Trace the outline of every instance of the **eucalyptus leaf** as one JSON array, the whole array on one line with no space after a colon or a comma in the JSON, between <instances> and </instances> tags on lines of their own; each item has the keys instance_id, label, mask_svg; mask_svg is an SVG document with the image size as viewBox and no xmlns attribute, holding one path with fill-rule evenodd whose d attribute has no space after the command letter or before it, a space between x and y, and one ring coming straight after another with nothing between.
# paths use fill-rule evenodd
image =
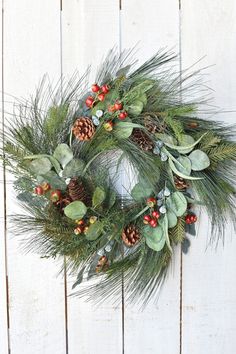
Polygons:
<instances>
[{"instance_id":1,"label":"eucalyptus leaf","mask_svg":"<svg viewBox=\"0 0 236 354\"><path fill-rule=\"evenodd\" d=\"M172 136L167 134L161 133L156 133L155 136L163 142L166 144L164 145L171 146L175 146L176 143L177 145L177 140Z\"/></svg>"},{"instance_id":2,"label":"eucalyptus leaf","mask_svg":"<svg viewBox=\"0 0 236 354\"><path fill-rule=\"evenodd\" d=\"M180 192L174 192L167 198L166 199L166 204L168 209L174 212L177 217L179 217L183 215L187 209L187 201L184 195Z\"/></svg>"},{"instance_id":3,"label":"eucalyptus leaf","mask_svg":"<svg viewBox=\"0 0 236 354\"><path fill-rule=\"evenodd\" d=\"M189 135L182 135L181 145L176 145L177 141L176 143L172 143L169 141L165 141L163 140L168 147L179 152L181 154L186 154L193 150L193 149L201 140L206 134L205 132L197 141L193 141L195 140Z\"/></svg>"},{"instance_id":4,"label":"eucalyptus leaf","mask_svg":"<svg viewBox=\"0 0 236 354\"><path fill-rule=\"evenodd\" d=\"M191 172L191 162L189 158L185 156L180 156L177 158L177 162L176 160L175 165L179 172L180 172L185 175L190 176Z\"/></svg>"},{"instance_id":5,"label":"eucalyptus leaf","mask_svg":"<svg viewBox=\"0 0 236 354\"><path fill-rule=\"evenodd\" d=\"M51 188L56 189L62 190L62 191L66 190L67 186L64 180L60 177L53 171L49 171L48 173L38 176L37 177L38 182L40 183L44 182L48 182L50 184Z\"/></svg>"},{"instance_id":6,"label":"eucalyptus leaf","mask_svg":"<svg viewBox=\"0 0 236 354\"><path fill-rule=\"evenodd\" d=\"M176 214L171 210L167 210L167 214L165 215L167 215L168 223L168 228L172 228L176 226L177 224L178 219L177 218Z\"/></svg>"},{"instance_id":7,"label":"eucalyptus leaf","mask_svg":"<svg viewBox=\"0 0 236 354\"><path fill-rule=\"evenodd\" d=\"M96 187L96 188L93 194L92 201L93 207L97 207L97 206L102 204L105 199L106 195L104 189L100 187Z\"/></svg>"},{"instance_id":8,"label":"eucalyptus leaf","mask_svg":"<svg viewBox=\"0 0 236 354\"><path fill-rule=\"evenodd\" d=\"M127 74L131 67L131 65L128 65L124 67L119 69L116 73L116 77L125 76Z\"/></svg>"},{"instance_id":9,"label":"eucalyptus leaf","mask_svg":"<svg viewBox=\"0 0 236 354\"><path fill-rule=\"evenodd\" d=\"M135 101L131 104L128 107L128 113L135 116L139 115L142 111L143 109L143 105L142 101L137 100Z\"/></svg>"},{"instance_id":10,"label":"eucalyptus leaf","mask_svg":"<svg viewBox=\"0 0 236 354\"><path fill-rule=\"evenodd\" d=\"M73 159L73 153L69 146L67 144L61 143L63 144L59 144L56 148L53 155L56 160L59 161L59 162L63 168Z\"/></svg>"},{"instance_id":11,"label":"eucalyptus leaf","mask_svg":"<svg viewBox=\"0 0 236 354\"><path fill-rule=\"evenodd\" d=\"M116 193L112 190L109 191L108 199L109 197L108 201L107 205L108 203L108 209L112 208L116 201Z\"/></svg>"},{"instance_id":12,"label":"eucalyptus leaf","mask_svg":"<svg viewBox=\"0 0 236 354\"><path fill-rule=\"evenodd\" d=\"M93 241L97 239L102 233L103 229L103 223L99 221L97 221L93 224L91 224L86 232L86 239L90 241Z\"/></svg>"},{"instance_id":13,"label":"eucalyptus leaf","mask_svg":"<svg viewBox=\"0 0 236 354\"><path fill-rule=\"evenodd\" d=\"M203 178L199 177L195 177L186 175L180 172L176 167L174 163L171 159L171 158L168 159L169 165L170 167L173 172L180 177L188 180L200 180Z\"/></svg>"},{"instance_id":14,"label":"eucalyptus leaf","mask_svg":"<svg viewBox=\"0 0 236 354\"><path fill-rule=\"evenodd\" d=\"M168 230L169 225L168 224L168 218L166 214L165 213L164 217L159 220L159 223L162 227L165 238L166 243L171 252L172 252L172 248L170 242Z\"/></svg>"},{"instance_id":15,"label":"eucalyptus leaf","mask_svg":"<svg viewBox=\"0 0 236 354\"><path fill-rule=\"evenodd\" d=\"M77 176L81 176L85 167L85 163L83 160L79 159L72 159L65 167L62 174L64 176L62 177L68 178Z\"/></svg>"},{"instance_id":16,"label":"eucalyptus leaf","mask_svg":"<svg viewBox=\"0 0 236 354\"><path fill-rule=\"evenodd\" d=\"M129 138L132 133L134 127L135 128L142 128L142 126L141 125L129 122L120 122L116 123L114 128L113 131L116 138L120 140Z\"/></svg>"},{"instance_id":17,"label":"eucalyptus leaf","mask_svg":"<svg viewBox=\"0 0 236 354\"><path fill-rule=\"evenodd\" d=\"M74 201L65 207L64 212L67 217L73 220L79 220L83 218L87 211L87 207L86 206L83 202L79 201Z\"/></svg>"},{"instance_id":18,"label":"eucalyptus leaf","mask_svg":"<svg viewBox=\"0 0 236 354\"><path fill-rule=\"evenodd\" d=\"M200 171L205 169L210 166L210 160L206 153L200 150L195 150L188 156L191 161L192 165L192 170L195 171Z\"/></svg>"},{"instance_id":19,"label":"eucalyptus leaf","mask_svg":"<svg viewBox=\"0 0 236 354\"><path fill-rule=\"evenodd\" d=\"M52 165L49 159L45 157L41 157L43 158L37 158L30 162L29 167L32 172L37 175L41 174L45 174L51 170L52 166Z\"/></svg>"},{"instance_id":20,"label":"eucalyptus leaf","mask_svg":"<svg viewBox=\"0 0 236 354\"><path fill-rule=\"evenodd\" d=\"M139 183L137 183L133 188L131 192L131 194L132 198L136 201L141 201L145 198L149 197L153 192L153 188L147 185L146 187Z\"/></svg>"},{"instance_id":21,"label":"eucalyptus leaf","mask_svg":"<svg viewBox=\"0 0 236 354\"><path fill-rule=\"evenodd\" d=\"M162 228L159 224L156 228L152 228L148 225L143 228L143 235L144 235L147 246L155 251L161 251L163 248L165 244L165 239Z\"/></svg>"}]
</instances>

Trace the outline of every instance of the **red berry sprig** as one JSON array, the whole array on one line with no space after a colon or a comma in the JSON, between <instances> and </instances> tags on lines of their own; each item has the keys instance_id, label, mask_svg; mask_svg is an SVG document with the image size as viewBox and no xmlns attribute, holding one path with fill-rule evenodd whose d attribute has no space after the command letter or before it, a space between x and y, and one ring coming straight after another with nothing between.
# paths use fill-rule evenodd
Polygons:
<instances>
[{"instance_id":1,"label":"red berry sprig","mask_svg":"<svg viewBox=\"0 0 236 354\"><path fill-rule=\"evenodd\" d=\"M120 120L125 120L123 119L127 118L128 114L126 111L121 111L123 112L120 112L118 116Z\"/></svg>"},{"instance_id":2,"label":"red berry sprig","mask_svg":"<svg viewBox=\"0 0 236 354\"><path fill-rule=\"evenodd\" d=\"M116 101L114 105L114 108L117 112L119 109L119 111L123 109L123 104L121 102L117 101Z\"/></svg>"},{"instance_id":3,"label":"red berry sprig","mask_svg":"<svg viewBox=\"0 0 236 354\"><path fill-rule=\"evenodd\" d=\"M93 96L88 96L86 100L85 101L85 105L86 103L87 107L91 108L93 106L94 102L95 101Z\"/></svg>"},{"instance_id":4,"label":"red berry sprig","mask_svg":"<svg viewBox=\"0 0 236 354\"><path fill-rule=\"evenodd\" d=\"M194 224L197 220L197 216L194 214L188 214L185 216L185 220L186 224Z\"/></svg>"},{"instance_id":5,"label":"red berry sprig","mask_svg":"<svg viewBox=\"0 0 236 354\"><path fill-rule=\"evenodd\" d=\"M153 197L149 197L151 198L148 198L146 202L148 207L153 208L157 203L157 199Z\"/></svg>"},{"instance_id":6,"label":"red berry sprig","mask_svg":"<svg viewBox=\"0 0 236 354\"><path fill-rule=\"evenodd\" d=\"M42 186L40 185L39 185L35 187L34 192L35 194L39 195L43 195L44 194L44 190Z\"/></svg>"},{"instance_id":7,"label":"red berry sprig","mask_svg":"<svg viewBox=\"0 0 236 354\"><path fill-rule=\"evenodd\" d=\"M94 93L96 93L100 91L101 90L100 86L96 83L94 84L93 84L91 88Z\"/></svg>"},{"instance_id":8,"label":"red berry sprig","mask_svg":"<svg viewBox=\"0 0 236 354\"><path fill-rule=\"evenodd\" d=\"M101 91L105 94L109 93L110 89L108 85L106 84L101 87Z\"/></svg>"}]
</instances>

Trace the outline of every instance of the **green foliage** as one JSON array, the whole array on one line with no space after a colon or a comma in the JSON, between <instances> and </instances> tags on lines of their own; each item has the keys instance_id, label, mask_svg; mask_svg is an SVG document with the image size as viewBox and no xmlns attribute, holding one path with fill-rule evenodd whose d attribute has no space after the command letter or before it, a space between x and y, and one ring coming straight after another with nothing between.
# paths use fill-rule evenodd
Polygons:
<instances>
[{"instance_id":1,"label":"green foliage","mask_svg":"<svg viewBox=\"0 0 236 354\"><path fill-rule=\"evenodd\" d=\"M187 208L187 201L184 195L180 192L174 192L167 198L166 199L166 204L168 209L175 213L176 216L178 217L182 216L185 212Z\"/></svg>"},{"instance_id":2,"label":"green foliage","mask_svg":"<svg viewBox=\"0 0 236 354\"><path fill-rule=\"evenodd\" d=\"M83 218L87 211L87 209L84 203L80 201L74 201L65 207L64 212L67 217L73 220L79 220Z\"/></svg>"},{"instance_id":3,"label":"green foliage","mask_svg":"<svg viewBox=\"0 0 236 354\"><path fill-rule=\"evenodd\" d=\"M103 188L99 187L96 187L96 188L93 194L92 201L93 207L95 208L103 203L106 197L106 194Z\"/></svg>"},{"instance_id":4,"label":"green foliage","mask_svg":"<svg viewBox=\"0 0 236 354\"><path fill-rule=\"evenodd\" d=\"M149 226L145 226L143 230L143 235L144 233L146 243L148 247L155 251L161 251L166 243L162 227L161 226L155 227L157 228L152 228Z\"/></svg>"}]
</instances>

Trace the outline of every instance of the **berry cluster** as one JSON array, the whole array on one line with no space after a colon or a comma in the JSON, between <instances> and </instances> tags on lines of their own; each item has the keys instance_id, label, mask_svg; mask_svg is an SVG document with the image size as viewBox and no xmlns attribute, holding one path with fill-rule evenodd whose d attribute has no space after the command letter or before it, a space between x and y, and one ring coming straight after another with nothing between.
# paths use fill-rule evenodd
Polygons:
<instances>
[{"instance_id":1,"label":"berry cluster","mask_svg":"<svg viewBox=\"0 0 236 354\"><path fill-rule=\"evenodd\" d=\"M185 220L186 224L194 224L197 220L197 216L195 214L191 213L192 214L188 214L185 216Z\"/></svg>"},{"instance_id":2,"label":"berry cluster","mask_svg":"<svg viewBox=\"0 0 236 354\"><path fill-rule=\"evenodd\" d=\"M86 222L84 219L77 220L75 221L77 225L78 226L74 229L74 233L77 235L81 234L82 233L86 234L87 231L89 227L89 225L90 224L94 224L97 220L97 217L95 216L91 216L89 219L89 224L85 224L87 223Z\"/></svg>"},{"instance_id":3,"label":"berry cluster","mask_svg":"<svg viewBox=\"0 0 236 354\"><path fill-rule=\"evenodd\" d=\"M155 206L157 204L157 200L154 198L148 198L147 200L147 204L151 209L149 214L144 215L143 220L144 224L148 224L152 227L154 228L158 226L158 220L160 216L160 215L159 211L155 210L152 210Z\"/></svg>"}]
</instances>

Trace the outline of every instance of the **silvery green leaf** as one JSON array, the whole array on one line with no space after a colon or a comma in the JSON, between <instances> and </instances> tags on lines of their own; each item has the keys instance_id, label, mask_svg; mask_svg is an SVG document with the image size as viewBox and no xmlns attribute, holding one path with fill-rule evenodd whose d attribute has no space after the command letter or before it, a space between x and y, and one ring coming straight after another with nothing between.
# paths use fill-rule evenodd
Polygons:
<instances>
[{"instance_id":1,"label":"silvery green leaf","mask_svg":"<svg viewBox=\"0 0 236 354\"><path fill-rule=\"evenodd\" d=\"M192 170L195 171L200 171L205 169L210 166L210 160L206 153L202 151L197 149L198 150L195 150L188 156L191 161L192 165Z\"/></svg>"},{"instance_id":2,"label":"silvery green leaf","mask_svg":"<svg viewBox=\"0 0 236 354\"><path fill-rule=\"evenodd\" d=\"M103 114L103 110L98 110L96 111L96 115L99 119L100 118L102 117L104 113Z\"/></svg>"},{"instance_id":3,"label":"silvery green leaf","mask_svg":"<svg viewBox=\"0 0 236 354\"><path fill-rule=\"evenodd\" d=\"M45 174L51 170L52 166L52 165L49 159L45 157L41 157L43 158L37 158L34 160L30 162L29 167L32 172L37 175L40 175Z\"/></svg>"},{"instance_id":4,"label":"silvery green leaf","mask_svg":"<svg viewBox=\"0 0 236 354\"><path fill-rule=\"evenodd\" d=\"M168 144L171 145L175 146L177 144L177 140L173 137L167 134L162 133L159 133L155 134L157 138L161 140L163 142L168 146Z\"/></svg>"},{"instance_id":5,"label":"silvery green leaf","mask_svg":"<svg viewBox=\"0 0 236 354\"><path fill-rule=\"evenodd\" d=\"M92 116L92 120L95 126L98 126L100 123L99 119L95 116Z\"/></svg>"},{"instance_id":6,"label":"silvery green leaf","mask_svg":"<svg viewBox=\"0 0 236 354\"><path fill-rule=\"evenodd\" d=\"M170 190L166 187L165 186L164 192L164 196L168 197L170 194Z\"/></svg>"},{"instance_id":7,"label":"silvery green leaf","mask_svg":"<svg viewBox=\"0 0 236 354\"><path fill-rule=\"evenodd\" d=\"M169 162L170 167L173 172L180 177L181 177L188 180L200 180L204 178L198 177L194 177L186 175L185 175L179 171L178 170L172 160L169 158L168 162Z\"/></svg>"},{"instance_id":8,"label":"silvery green leaf","mask_svg":"<svg viewBox=\"0 0 236 354\"><path fill-rule=\"evenodd\" d=\"M183 193L179 192L173 192L166 200L166 204L168 209L172 210L176 215L178 217L182 216L185 212L187 209L187 201Z\"/></svg>"},{"instance_id":9,"label":"silvery green leaf","mask_svg":"<svg viewBox=\"0 0 236 354\"><path fill-rule=\"evenodd\" d=\"M167 161L168 157L164 152L161 152L161 161L164 161L162 162Z\"/></svg>"},{"instance_id":10,"label":"silvery green leaf","mask_svg":"<svg viewBox=\"0 0 236 354\"><path fill-rule=\"evenodd\" d=\"M164 144L163 141L159 140L157 140L155 144L156 146L160 148L163 147Z\"/></svg>"},{"instance_id":11,"label":"silvery green leaf","mask_svg":"<svg viewBox=\"0 0 236 354\"><path fill-rule=\"evenodd\" d=\"M157 205L160 206L163 204L163 200L159 199L157 201Z\"/></svg>"},{"instance_id":12,"label":"silvery green leaf","mask_svg":"<svg viewBox=\"0 0 236 354\"><path fill-rule=\"evenodd\" d=\"M161 251L163 248L165 244L165 238L164 236L162 227L160 225L155 228L152 228L149 226L144 227L143 231L143 235L144 234L147 246L155 251Z\"/></svg>"},{"instance_id":13,"label":"silvery green leaf","mask_svg":"<svg viewBox=\"0 0 236 354\"><path fill-rule=\"evenodd\" d=\"M193 150L194 146L196 146L206 134L205 132L197 141L193 141L195 140L189 135L183 135L182 138L181 145L177 145L177 141L175 142L174 143L169 140L169 142L166 138L166 141L163 140L168 147L177 151L181 154L186 154Z\"/></svg>"},{"instance_id":14,"label":"silvery green leaf","mask_svg":"<svg viewBox=\"0 0 236 354\"><path fill-rule=\"evenodd\" d=\"M175 165L178 171L185 175L190 176L191 172L191 160L186 156L180 156L176 159L175 164Z\"/></svg>"},{"instance_id":15,"label":"silvery green leaf","mask_svg":"<svg viewBox=\"0 0 236 354\"><path fill-rule=\"evenodd\" d=\"M69 146L67 144L61 143L63 144L59 144L56 148L53 155L54 158L57 159L63 168L71 161L73 157L73 153Z\"/></svg>"},{"instance_id":16,"label":"silvery green leaf","mask_svg":"<svg viewBox=\"0 0 236 354\"><path fill-rule=\"evenodd\" d=\"M165 205L161 206L159 210L161 212L159 213L165 214L166 212L167 211L165 206L163 206Z\"/></svg>"},{"instance_id":17,"label":"silvery green leaf","mask_svg":"<svg viewBox=\"0 0 236 354\"><path fill-rule=\"evenodd\" d=\"M163 198L164 196L164 190L162 190L158 193L157 197L159 198Z\"/></svg>"},{"instance_id":18,"label":"silvery green leaf","mask_svg":"<svg viewBox=\"0 0 236 354\"><path fill-rule=\"evenodd\" d=\"M168 224L168 228L172 228L176 226L177 225L177 221L178 221L177 217L173 211L169 210L167 212Z\"/></svg>"}]
</instances>

